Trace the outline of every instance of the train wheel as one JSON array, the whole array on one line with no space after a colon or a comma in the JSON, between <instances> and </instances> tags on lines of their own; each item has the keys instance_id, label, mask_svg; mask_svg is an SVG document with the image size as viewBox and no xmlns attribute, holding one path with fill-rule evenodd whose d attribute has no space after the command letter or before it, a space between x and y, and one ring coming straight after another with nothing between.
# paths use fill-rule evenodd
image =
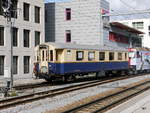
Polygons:
<instances>
[{"instance_id":1,"label":"train wheel","mask_svg":"<svg viewBox=\"0 0 150 113\"><path fill-rule=\"evenodd\" d=\"M68 77L67 76L63 76L62 79L63 82L68 82Z\"/></svg>"}]
</instances>

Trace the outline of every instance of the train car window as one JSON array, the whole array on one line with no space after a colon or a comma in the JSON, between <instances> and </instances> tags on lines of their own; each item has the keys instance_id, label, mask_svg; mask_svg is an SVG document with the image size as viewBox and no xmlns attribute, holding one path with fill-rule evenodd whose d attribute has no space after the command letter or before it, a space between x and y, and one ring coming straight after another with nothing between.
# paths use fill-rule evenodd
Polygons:
<instances>
[{"instance_id":1,"label":"train car window","mask_svg":"<svg viewBox=\"0 0 150 113\"><path fill-rule=\"evenodd\" d=\"M53 50L50 50L50 61L53 61Z\"/></svg>"},{"instance_id":2,"label":"train car window","mask_svg":"<svg viewBox=\"0 0 150 113\"><path fill-rule=\"evenodd\" d=\"M127 53L125 53L125 60L127 60Z\"/></svg>"},{"instance_id":3,"label":"train car window","mask_svg":"<svg viewBox=\"0 0 150 113\"><path fill-rule=\"evenodd\" d=\"M105 52L100 52L99 55L99 60L105 60Z\"/></svg>"},{"instance_id":4,"label":"train car window","mask_svg":"<svg viewBox=\"0 0 150 113\"><path fill-rule=\"evenodd\" d=\"M109 55L109 60L114 60L114 52L110 52Z\"/></svg>"},{"instance_id":5,"label":"train car window","mask_svg":"<svg viewBox=\"0 0 150 113\"><path fill-rule=\"evenodd\" d=\"M84 52L82 51L76 51L76 60L79 61L84 59Z\"/></svg>"},{"instance_id":6,"label":"train car window","mask_svg":"<svg viewBox=\"0 0 150 113\"><path fill-rule=\"evenodd\" d=\"M71 54L71 50L67 50L67 55L70 55Z\"/></svg>"},{"instance_id":7,"label":"train car window","mask_svg":"<svg viewBox=\"0 0 150 113\"><path fill-rule=\"evenodd\" d=\"M133 52L129 52L129 58L135 58L135 53Z\"/></svg>"},{"instance_id":8,"label":"train car window","mask_svg":"<svg viewBox=\"0 0 150 113\"><path fill-rule=\"evenodd\" d=\"M46 50L46 61L48 61L48 52Z\"/></svg>"},{"instance_id":9,"label":"train car window","mask_svg":"<svg viewBox=\"0 0 150 113\"><path fill-rule=\"evenodd\" d=\"M118 60L122 60L122 53L118 53Z\"/></svg>"},{"instance_id":10,"label":"train car window","mask_svg":"<svg viewBox=\"0 0 150 113\"><path fill-rule=\"evenodd\" d=\"M44 53L44 49L42 52L42 60L43 62L45 57Z\"/></svg>"},{"instance_id":11,"label":"train car window","mask_svg":"<svg viewBox=\"0 0 150 113\"><path fill-rule=\"evenodd\" d=\"M137 51L137 58L140 58L141 56L139 51Z\"/></svg>"},{"instance_id":12,"label":"train car window","mask_svg":"<svg viewBox=\"0 0 150 113\"><path fill-rule=\"evenodd\" d=\"M95 52L89 52L88 55L88 60L91 61L95 59Z\"/></svg>"}]
</instances>

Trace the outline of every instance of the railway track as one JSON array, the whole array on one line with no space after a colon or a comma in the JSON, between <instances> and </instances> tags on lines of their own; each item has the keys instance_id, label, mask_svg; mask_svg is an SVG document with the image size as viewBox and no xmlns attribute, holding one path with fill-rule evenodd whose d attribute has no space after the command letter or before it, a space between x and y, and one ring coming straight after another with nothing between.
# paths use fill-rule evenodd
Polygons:
<instances>
[{"instance_id":1,"label":"railway track","mask_svg":"<svg viewBox=\"0 0 150 113\"><path fill-rule=\"evenodd\" d=\"M10 107L14 107L14 106L23 104L33 102L31 101L35 101L49 97L58 96L56 95L64 94L69 92L83 89L92 87L103 84L116 81L127 79L132 77L131 76L127 76L125 77L113 78L113 79L101 81L102 80L97 80L84 83L80 84L67 86L68 87L59 88L51 90L44 91L38 92L33 93L20 96L8 98L6 99L0 100L0 110L5 109Z\"/></svg>"},{"instance_id":2,"label":"railway track","mask_svg":"<svg viewBox=\"0 0 150 113\"><path fill-rule=\"evenodd\" d=\"M45 82L32 84L20 85L12 87L16 90L23 90L37 88L49 86L51 86L62 85L67 84L65 83L61 81L58 81L53 83ZM96 80L96 78L94 77L91 77L87 78L83 78L77 79L77 80L72 82L72 81L67 83L68 84L75 83L83 82L87 81ZM121 78L118 76L116 77L105 77L101 78L101 81L112 79L117 78ZM131 75L129 76L130 75L123 76L127 78L128 77L128 78L131 77L129 78L140 76L147 75L145 74L142 74L138 75Z\"/></svg>"},{"instance_id":3,"label":"railway track","mask_svg":"<svg viewBox=\"0 0 150 113\"><path fill-rule=\"evenodd\" d=\"M97 99L93 101L87 103L68 110L63 112L64 113L101 113L105 112L110 109L118 105L119 104L120 104L133 97L149 89L150 89L150 81L145 81L147 82L144 82L137 84L133 86L126 87L126 88L111 94Z\"/></svg>"},{"instance_id":4,"label":"railway track","mask_svg":"<svg viewBox=\"0 0 150 113\"><path fill-rule=\"evenodd\" d=\"M34 101L35 101L46 98L47 97L51 97L56 96L62 94L68 93L69 92L78 90L86 88L88 88L103 84L116 81L121 80L127 79L132 77L118 77L120 78L116 78L109 80L102 81L96 80L98 81L92 81L81 84L69 86L67 87L61 88L50 90L40 92L36 92L34 93L21 96L9 98L1 100L0 101L0 110L4 109L18 105L24 104L27 103Z\"/></svg>"}]
</instances>

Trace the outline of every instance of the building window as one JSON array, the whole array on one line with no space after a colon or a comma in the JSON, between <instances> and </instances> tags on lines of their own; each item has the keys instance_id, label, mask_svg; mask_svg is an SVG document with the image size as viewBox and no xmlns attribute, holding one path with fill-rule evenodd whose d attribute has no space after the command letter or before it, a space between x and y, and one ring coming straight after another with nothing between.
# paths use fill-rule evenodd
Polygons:
<instances>
[{"instance_id":1,"label":"building window","mask_svg":"<svg viewBox=\"0 0 150 113\"><path fill-rule=\"evenodd\" d=\"M104 59L105 61L105 52L100 52L99 55L99 60L103 61Z\"/></svg>"},{"instance_id":2,"label":"building window","mask_svg":"<svg viewBox=\"0 0 150 113\"><path fill-rule=\"evenodd\" d=\"M23 6L23 12L24 20L29 21L29 17L30 5L28 3L24 3Z\"/></svg>"},{"instance_id":3,"label":"building window","mask_svg":"<svg viewBox=\"0 0 150 113\"><path fill-rule=\"evenodd\" d=\"M29 42L30 38L30 31L28 30L24 30L24 47L29 47L30 45L30 40Z\"/></svg>"},{"instance_id":4,"label":"building window","mask_svg":"<svg viewBox=\"0 0 150 113\"><path fill-rule=\"evenodd\" d=\"M71 42L71 30L66 30L66 42Z\"/></svg>"},{"instance_id":5,"label":"building window","mask_svg":"<svg viewBox=\"0 0 150 113\"><path fill-rule=\"evenodd\" d=\"M66 20L71 20L71 8L66 8Z\"/></svg>"},{"instance_id":6,"label":"building window","mask_svg":"<svg viewBox=\"0 0 150 113\"><path fill-rule=\"evenodd\" d=\"M91 61L95 59L95 52L89 52L88 55L88 60Z\"/></svg>"},{"instance_id":7,"label":"building window","mask_svg":"<svg viewBox=\"0 0 150 113\"><path fill-rule=\"evenodd\" d=\"M82 51L77 51L76 54L76 60L79 61L84 59L84 52Z\"/></svg>"},{"instance_id":8,"label":"building window","mask_svg":"<svg viewBox=\"0 0 150 113\"><path fill-rule=\"evenodd\" d=\"M18 56L13 56L13 74L17 74L18 72Z\"/></svg>"},{"instance_id":9,"label":"building window","mask_svg":"<svg viewBox=\"0 0 150 113\"><path fill-rule=\"evenodd\" d=\"M13 18L17 18L17 8L18 0L11 0L12 3L11 8L11 17Z\"/></svg>"},{"instance_id":10,"label":"building window","mask_svg":"<svg viewBox=\"0 0 150 113\"><path fill-rule=\"evenodd\" d=\"M122 60L122 53L118 53L118 60Z\"/></svg>"},{"instance_id":11,"label":"building window","mask_svg":"<svg viewBox=\"0 0 150 113\"><path fill-rule=\"evenodd\" d=\"M0 56L0 75L4 75L4 56Z\"/></svg>"},{"instance_id":12,"label":"building window","mask_svg":"<svg viewBox=\"0 0 150 113\"><path fill-rule=\"evenodd\" d=\"M13 46L16 47L18 46L18 28L14 28L13 26L12 31L13 42Z\"/></svg>"},{"instance_id":13,"label":"building window","mask_svg":"<svg viewBox=\"0 0 150 113\"><path fill-rule=\"evenodd\" d=\"M114 52L110 52L109 55L109 60L114 60Z\"/></svg>"},{"instance_id":14,"label":"building window","mask_svg":"<svg viewBox=\"0 0 150 113\"><path fill-rule=\"evenodd\" d=\"M35 46L39 45L40 43L40 32L36 31L35 32Z\"/></svg>"},{"instance_id":15,"label":"building window","mask_svg":"<svg viewBox=\"0 0 150 113\"><path fill-rule=\"evenodd\" d=\"M40 7L35 6L35 23L40 23Z\"/></svg>"},{"instance_id":16,"label":"building window","mask_svg":"<svg viewBox=\"0 0 150 113\"><path fill-rule=\"evenodd\" d=\"M24 56L24 72L25 74L29 73L30 61L30 57L28 56Z\"/></svg>"},{"instance_id":17,"label":"building window","mask_svg":"<svg viewBox=\"0 0 150 113\"><path fill-rule=\"evenodd\" d=\"M127 44L129 43L129 38L127 37L116 33L110 32L109 35L109 40L114 41L112 42L117 42Z\"/></svg>"},{"instance_id":18,"label":"building window","mask_svg":"<svg viewBox=\"0 0 150 113\"><path fill-rule=\"evenodd\" d=\"M133 22L132 24L134 28L139 29L143 29L144 27L144 22Z\"/></svg>"},{"instance_id":19,"label":"building window","mask_svg":"<svg viewBox=\"0 0 150 113\"><path fill-rule=\"evenodd\" d=\"M1 27L0 25L0 46L4 46L4 27Z\"/></svg>"},{"instance_id":20,"label":"building window","mask_svg":"<svg viewBox=\"0 0 150 113\"><path fill-rule=\"evenodd\" d=\"M0 15L3 15L2 4L2 0L0 0Z\"/></svg>"}]
</instances>

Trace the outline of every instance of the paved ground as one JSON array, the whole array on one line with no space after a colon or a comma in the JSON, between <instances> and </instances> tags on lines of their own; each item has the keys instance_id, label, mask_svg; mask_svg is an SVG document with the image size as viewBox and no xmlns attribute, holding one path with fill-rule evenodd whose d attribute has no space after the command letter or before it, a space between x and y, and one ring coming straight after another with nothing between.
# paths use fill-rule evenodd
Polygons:
<instances>
[{"instance_id":1,"label":"paved ground","mask_svg":"<svg viewBox=\"0 0 150 113\"><path fill-rule=\"evenodd\" d=\"M44 82L46 80L40 79L35 79L35 77L29 77L19 78L15 77L17 78L14 77L14 86L22 85L27 84L32 84ZM10 79L8 79L2 78L4 79L0 79L0 87L3 87L7 85L7 81Z\"/></svg>"},{"instance_id":2,"label":"paved ground","mask_svg":"<svg viewBox=\"0 0 150 113\"><path fill-rule=\"evenodd\" d=\"M124 103L114 108L107 112L105 113L150 113L150 90L147 91L139 95Z\"/></svg>"}]
</instances>

